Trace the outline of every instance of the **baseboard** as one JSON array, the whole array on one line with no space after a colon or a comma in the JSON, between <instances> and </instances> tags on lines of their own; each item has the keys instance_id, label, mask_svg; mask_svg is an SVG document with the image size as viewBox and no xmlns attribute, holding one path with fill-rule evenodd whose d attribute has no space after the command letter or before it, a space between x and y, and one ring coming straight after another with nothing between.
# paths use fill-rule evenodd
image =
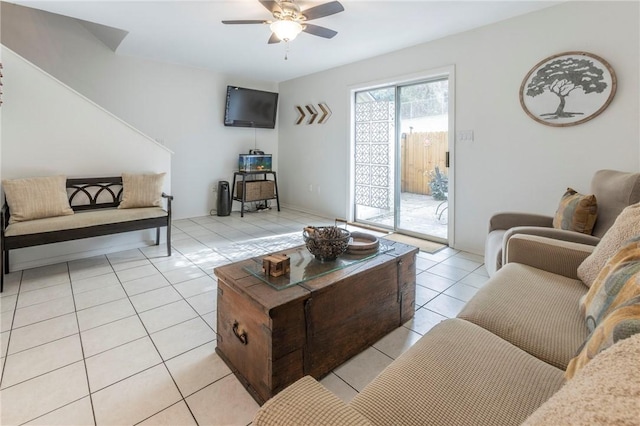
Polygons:
<instances>
[{"instance_id":1,"label":"baseboard","mask_svg":"<svg viewBox=\"0 0 640 426\"><path fill-rule=\"evenodd\" d=\"M155 244L155 229L153 229L91 238L12 250L10 252L10 270L15 271L29 269L58 263L71 261L123 251L151 246ZM166 235L164 227L161 231L161 243L166 243Z\"/></svg>"}]
</instances>

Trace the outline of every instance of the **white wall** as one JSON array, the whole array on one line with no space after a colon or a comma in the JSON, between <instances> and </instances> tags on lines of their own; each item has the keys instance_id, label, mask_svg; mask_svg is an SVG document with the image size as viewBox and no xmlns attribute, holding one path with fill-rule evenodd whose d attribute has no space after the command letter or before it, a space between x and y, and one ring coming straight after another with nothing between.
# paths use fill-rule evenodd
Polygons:
<instances>
[{"instance_id":1,"label":"white wall","mask_svg":"<svg viewBox=\"0 0 640 426\"><path fill-rule=\"evenodd\" d=\"M475 141L455 145L455 247L481 253L490 215L496 211L513 209L551 214L567 185L586 192L593 172L602 168L638 170L640 163L639 99L639 58L638 2L602 2L571 2L486 27L280 84L261 81L248 81L203 70L116 55L73 20L1 2L3 43L142 131L161 141L174 151L172 191L176 197L176 217L204 216L215 205L212 188L219 179L230 180L238 154L254 147L254 130L222 127L224 88L230 84L280 91L278 130L257 130L257 147L274 154L283 204L335 217L345 217L348 210L349 170L349 87L454 65L456 78L455 121L457 130L474 130ZM598 54L610 62L618 75L618 93L606 112L588 123L568 128L548 128L528 118L519 105L518 92L522 79L534 64L547 56L569 50L583 50ZM326 101L334 112L327 125L295 126L294 106ZM308 184L320 189L309 193Z\"/></svg>"},{"instance_id":2,"label":"white wall","mask_svg":"<svg viewBox=\"0 0 640 426\"><path fill-rule=\"evenodd\" d=\"M349 115L349 87L453 65L455 69L455 122L457 130L474 130L475 141L456 142L453 160L455 167L455 248L482 253L489 216L496 211L524 211L553 214L562 194L569 185L580 191L588 191L591 177L596 170L606 168L633 171L640 170L639 77L639 2L570 2L471 31L320 73L280 83L279 176L283 203L325 214L330 217L345 217L348 211L350 122ZM537 62L553 54L576 50L587 51L601 56L611 64L618 76L618 91L610 106L599 116L585 124L563 128L544 126L530 119L520 107L518 93L522 79ZM293 125L297 116L293 106L326 101L334 113L326 125ZM320 191L308 192L308 184L320 184Z\"/></svg>"},{"instance_id":3,"label":"white wall","mask_svg":"<svg viewBox=\"0 0 640 426\"><path fill-rule=\"evenodd\" d=\"M122 172L141 173L167 173L164 183L164 191L171 193L171 152L52 77L7 48L2 46L4 102L2 109L2 152L1 161L2 179L6 179L63 174L72 177L88 177L119 176ZM154 230L88 240L43 246L12 251L11 267L17 269L145 245L156 235Z\"/></svg>"},{"instance_id":4,"label":"white wall","mask_svg":"<svg viewBox=\"0 0 640 426\"><path fill-rule=\"evenodd\" d=\"M274 169L278 164L278 130L223 127L224 105L227 85L236 85L277 92L277 83L243 79L206 70L117 55L74 20L66 17L2 2L2 43L138 129L163 143L175 153L172 159L172 191L175 198L175 219L207 215L215 205L215 195L212 190L219 180L230 180L237 169L238 155L256 147L274 155Z\"/></svg>"}]
</instances>

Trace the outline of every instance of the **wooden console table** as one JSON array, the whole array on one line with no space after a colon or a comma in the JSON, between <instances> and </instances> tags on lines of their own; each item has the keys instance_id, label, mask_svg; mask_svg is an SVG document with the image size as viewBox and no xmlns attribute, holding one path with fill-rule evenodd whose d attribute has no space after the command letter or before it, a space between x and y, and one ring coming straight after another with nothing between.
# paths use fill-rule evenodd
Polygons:
<instances>
[{"instance_id":1,"label":"wooden console table","mask_svg":"<svg viewBox=\"0 0 640 426\"><path fill-rule=\"evenodd\" d=\"M292 267L304 261L308 279L278 290L255 274L255 266L262 258L250 259L215 268L215 273L218 278L217 321L217 352L260 405L305 374L319 379L412 318L414 314L417 248L388 240L381 240L387 245L388 251L328 272L318 273L321 261L307 259L310 255L304 246L279 252L289 255Z\"/></svg>"},{"instance_id":2,"label":"wooden console table","mask_svg":"<svg viewBox=\"0 0 640 426\"><path fill-rule=\"evenodd\" d=\"M234 172L233 182L231 192L232 200L241 202L241 217L244 217L244 206L246 202L257 201L262 201L275 199L277 204L277 210L280 211L279 195L278 190L276 172L274 171L259 171L241 172ZM273 182L273 194L271 190L256 196L251 193L250 195L250 185L259 186L264 184ZM240 197L236 193L236 188L241 185L242 187L242 193ZM263 179L255 179L256 175L262 175ZM270 175L274 178L270 181L266 176ZM249 177L254 177L254 179L248 180L246 178ZM241 182L237 182L239 177L241 178Z\"/></svg>"}]
</instances>

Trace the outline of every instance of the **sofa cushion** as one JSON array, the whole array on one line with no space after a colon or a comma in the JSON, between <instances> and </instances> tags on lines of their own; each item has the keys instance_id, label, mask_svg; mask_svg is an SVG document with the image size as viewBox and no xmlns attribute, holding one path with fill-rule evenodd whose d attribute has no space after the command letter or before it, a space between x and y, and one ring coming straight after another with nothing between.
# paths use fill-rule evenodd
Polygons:
<instances>
[{"instance_id":1,"label":"sofa cushion","mask_svg":"<svg viewBox=\"0 0 640 426\"><path fill-rule=\"evenodd\" d=\"M585 315L587 327L590 331L594 330L606 315L618 306L634 297L640 295L640 236L628 241L606 264L603 268L586 295L581 300L581 307Z\"/></svg>"},{"instance_id":2,"label":"sofa cushion","mask_svg":"<svg viewBox=\"0 0 640 426\"><path fill-rule=\"evenodd\" d=\"M523 426L569 425L637 425L640 417L640 372L637 363L640 358L640 334L619 342L597 356L526 420Z\"/></svg>"},{"instance_id":3,"label":"sofa cushion","mask_svg":"<svg viewBox=\"0 0 640 426\"><path fill-rule=\"evenodd\" d=\"M10 224L30 220L57 216L70 215L74 213L69 204L66 188L66 176L53 176L51 177L42 177L7 180L2 181L4 191L11 215L9 221Z\"/></svg>"},{"instance_id":4,"label":"sofa cushion","mask_svg":"<svg viewBox=\"0 0 640 426\"><path fill-rule=\"evenodd\" d=\"M562 386L563 380L562 371L539 360L478 326L459 319L449 319L437 325L390 365L352 400L351 406L376 425L415 425L438 424L465 425L514 425L523 421Z\"/></svg>"},{"instance_id":5,"label":"sofa cushion","mask_svg":"<svg viewBox=\"0 0 640 426\"><path fill-rule=\"evenodd\" d=\"M9 225L5 231L5 236L8 237L32 234L69 229L75 229L99 225L126 222L136 220L168 216L165 210L157 208L144 208L120 210L112 209L106 209L80 212L72 216L64 216L33 220L29 221L16 223Z\"/></svg>"},{"instance_id":6,"label":"sofa cushion","mask_svg":"<svg viewBox=\"0 0 640 426\"><path fill-rule=\"evenodd\" d=\"M596 220L598 207L595 195L584 195L579 193L571 188L567 188L567 190L561 199L553 220L553 227L559 229L567 230L591 235Z\"/></svg>"},{"instance_id":7,"label":"sofa cushion","mask_svg":"<svg viewBox=\"0 0 640 426\"><path fill-rule=\"evenodd\" d=\"M580 298L587 292L587 288L578 280L561 276L526 265L510 263L502 268L465 306L458 316L482 327L538 358L563 370L588 336L588 332L583 315L579 308Z\"/></svg>"},{"instance_id":8,"label":"sofa cushion","mask_svg":"<svg viewBox=\"0 0 640 426\"><path fill-rule=\"evenodd\" d=\"M167 173L153 174L136 174L122 173L123 189L123 193L121 202L118 207L122 209L148 207L160 207L162 204L162 189L164 177Z\"/></svg>"},{"instance_id":9,"label":"sofa cushion","mask_svg":"<svg viewBox=\"0 0 640 426\"><path fill-rule=\"evenodd\" d=\"M261 426L269 426L298 425L302 426L331 425L370 426L371 424L366 418L345 403L310 376L305 376L286 388L275 397L267 401L257 413L251 424Z\"/></svg>"},{"instance_id":10,"label":"sofa cushion","mask_svg":"<svg viewBox=\"0 0 640 426\"><path fill-rule=\"evenodd\" d=\"M619 341L634 335L640 333L640 296L636 296L620 305L603 318L596 328L590 335L579 354L571 360L567 368L565 376L567 379L571 379L575 373L601 352Z\"/></svg>"},{"instance_id":11,"label":"sofa cushion","mask_svg":"<svg viewBox=\"0 0 640 426\"><path fill-rule=\"evenodd\" d=\"M583 263L578 268L578 277L590 288L594 281L609 258L613 256L626 241L640 234L640 202L625 208L616 219L614 224L605 234L597 245L593 253L585 259Z\"/></svg>"}]
</instances>

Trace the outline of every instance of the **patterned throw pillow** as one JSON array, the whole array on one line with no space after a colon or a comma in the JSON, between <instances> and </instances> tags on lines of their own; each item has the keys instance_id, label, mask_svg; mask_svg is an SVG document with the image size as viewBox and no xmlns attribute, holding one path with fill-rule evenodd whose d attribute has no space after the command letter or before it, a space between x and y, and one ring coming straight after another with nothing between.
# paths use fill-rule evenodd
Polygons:
<instances>
[{"instance_id":1,"label":"patterned throw pillow","mask_svg":"<svg viewBox=\"0 0 640 426\"><path fill-rule=\"evenodd\" d=\"M636 334L640 333L640 295L620 305L616 309L609 313L590 335L586 341L578 355L569 362L565 375L565 379L570 379L585 365L599 353L621 340L628 338Z\"/></svg>"},{"instance_id":2,"label":"patterned throw pillow","mask_svg":"<svg viewBox=\"0 0 640 426\"><path fill-rule=\"evenodd\" d=\"M2 183L4 192L11 215L9 220L9 224L18 222L36 219L75 214L70 206L67 194L66 185L66 177L61 175L60 176L27 178L23 179L3 180Z\"/></svg>"},{"instance_id":3,"label":"patterned throw pillow","mask_svg":"<svg viewBox=\"0 0 640 426\"><path fill-rule=\"evenodd\" d=\"M553 220L553 228L567 230L588 234L591 235L597 216L597 201L595 195L586 195L580 194L569 187L562 197L560 203Z\"/></svg>"},{"instance_id":4,"label":"patterned throw pillow","mask_svg":"<svg viewBox=\"0 0 640 426\"><path fill-rule=\"evenodd\" d=\"M149 207L160 207L162 204L162 189L164 177L166 173L154 174L136 174L122 173L123 187L123 193L121 202L118 207L119 209Z\"/></svg>"},{"instance_id":5,"label":"patterned throw pillow","mask_svg":"<svg viewBox=\"0 0 640 426\"><path fill-rule=\"evenodd\" d=\"M630 240L612 256L602 269L587 293L580 301L581 308L585 316L587 326L590 332L593 332L606 316L620 305L633 298L640 295L640 235Z\"/></svg>"},{"instance_id":6,"label":"patterned throw pillow","mask_svg":"<svg viewBox=\"0 0 640 426\"><path fill-rule=\"evenodd\" d=\"M640 234L640 202L627 207L619 214L611 228L607 231L599 242L594 250L580 265L577 270L577 276L590 288L594 281L606 263L619 249L626 241Z\"/></svg>"}]
</instances>

